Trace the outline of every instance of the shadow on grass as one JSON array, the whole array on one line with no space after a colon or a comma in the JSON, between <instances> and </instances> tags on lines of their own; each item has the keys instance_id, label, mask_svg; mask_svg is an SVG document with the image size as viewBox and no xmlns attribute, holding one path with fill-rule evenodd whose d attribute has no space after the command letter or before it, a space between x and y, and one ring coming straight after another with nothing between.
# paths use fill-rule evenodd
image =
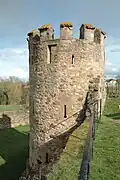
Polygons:
<instances>
[{"instance_id":1,"label":"shadow on grass","mask_svg":"<svg viewBox=\"0 0 120 180\"><path fill-rule=\"evenodd\" d=\"M17 180L25 168L26 164L26 160L28 156L28 133L26 128L24 132L24 126L23 128L22 126L20 131L16 129L12 128L0 130L0 180Z\"/></svg>"},{"instance_id":2,"label":"shadow on grass","mask_svg":"<svg viewBox=\"0 0 120 180\"><path fill-rule=\"evenodd\" d=\"M120 113L114 113L112 114L105 114L105 116L111 119L117 120L120 119Z\"/></svg>"}]
</instances>

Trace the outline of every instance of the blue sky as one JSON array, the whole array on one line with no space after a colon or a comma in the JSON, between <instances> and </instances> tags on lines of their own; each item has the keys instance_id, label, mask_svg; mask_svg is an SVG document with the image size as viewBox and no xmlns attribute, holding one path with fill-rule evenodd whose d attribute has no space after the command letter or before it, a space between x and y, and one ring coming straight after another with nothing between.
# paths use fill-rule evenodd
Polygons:
<instances>
[{"instance_id":1,"label":"blue sky","mask_svg":"<svg viewBox=\"0 0 120 180\"><path fill-rule=\"evenodd\" d=\"M79 28L82 23L86 23L93 24L97 27L99 27L104 30L107 34L107 38L105 43L106 45L106 59L105 72L109 78L112 74L114 76L120 73L120 68L120 15L120 0L103 0L99 1L93 0L59 0L61 1L53 0L31 0L4 0L0 2L0 68L0 76L4 77L13 76L17 76L21 78L28 78L28 51L26 37L27 39L27 33L33 29L37 28L44 24L51 24L55 30L55 34L57 38L59 35L59 26L62 21L71 21L74 26L74 35L77 36L79 32Z\"/></svg>"}]
</instances>

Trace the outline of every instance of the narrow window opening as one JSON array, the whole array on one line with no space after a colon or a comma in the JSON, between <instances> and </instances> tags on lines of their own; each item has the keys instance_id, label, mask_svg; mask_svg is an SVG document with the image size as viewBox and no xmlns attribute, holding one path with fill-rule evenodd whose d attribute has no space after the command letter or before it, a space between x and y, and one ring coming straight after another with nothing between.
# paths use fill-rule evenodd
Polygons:
<instances>
[{"instance_id":1,"label":"narrow window opening","mask_svg":"<svg viewBox=\"0 0 120 180\"><path fill-rule=\"evenodd\" d=\"M51 62L51 53L52 55L51 51L51 47L52 46L48 45L48 54L47 63L50 64Z\"/></svg>"},{"instance_id":2,"label":"narrow window opening","mask_svg":"<svg viewBox=\"0 0 120 180\"><path fill-rule=\"evenodd\" d=\"M46 163L49 163L48 153L46 153Z\"/></svg>"},{"instance_id":3,"label":"narrow window opening","mask_svg":"<svg viewBox=\"0 0 120 180\"><path fill-rule=\"evenodd\" d=\"M74 64L74 55L72 55L72 64Z\"/></svg>"},{"instance_id":4,"label":"narrow window opening","mask_svg":"<svg viewBox=\"0 0 120 180\"><path fill-rule=\"evenodd\" d=\"M57 44L51 44L53 45L48 45L47 48L47 64L53 63L52 62L53 59L54 61L54 57L56 53L56 50Z\"/></svg>"},{"instance_id":5,"label":"narrow window opening","mask_svg":"<svg viewBox=\"0 0 120 180\"><path fill-rule=\"evenodd\" d=\"M67 118L66 109L66 105L64 105L64 118Z\"/></svg>"}]
</instances>

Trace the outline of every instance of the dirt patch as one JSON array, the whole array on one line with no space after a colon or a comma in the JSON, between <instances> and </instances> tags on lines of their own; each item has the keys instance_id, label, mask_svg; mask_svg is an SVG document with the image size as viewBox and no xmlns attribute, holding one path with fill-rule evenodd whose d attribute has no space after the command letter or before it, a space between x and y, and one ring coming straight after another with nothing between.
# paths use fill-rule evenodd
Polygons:
<instances>
[{"instance_id":1,"label":"dirt patch","mask_svg":"<svg viewBox=\"0 0 120 180\"><path fill-rule=\"evenodd\" d=\"M120 119L115 120L113 119L110 120L114 123L116 123L120 124Z\"/></svg>"}]
</instances>

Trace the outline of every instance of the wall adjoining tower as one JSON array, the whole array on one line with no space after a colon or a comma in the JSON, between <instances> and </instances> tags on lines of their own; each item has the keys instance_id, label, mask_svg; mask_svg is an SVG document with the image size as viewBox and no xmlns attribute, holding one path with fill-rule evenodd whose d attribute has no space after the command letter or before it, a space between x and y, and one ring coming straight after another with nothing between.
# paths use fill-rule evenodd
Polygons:
<instances>
[{"instance_id":1,"label":"wall adjoining tower","mask_svg":"<svg viewBox=\"0 0 120 180\"><path fill-rule=\"evenodd\" d=\"M39 38L34 38L33 34L29 34L29 58L30 64L29 68L30 74L30 95L29 99L30 103L30 124L29 163L29 167L34 173L34 175L40 178L41 174L43 174L43 169L50 163L48 162L46 166L46 155L50 162L59 154L61 150L65 145L68 133L67 132L73 129L81 123L85 117L85 112L84 105L89 89L90 82L94 81L95 78L99 79L98 83L98 100L103 97L104 91L104 43L99 43L98 43L97 38L94 38L95 34L95 27L86 25L82 25L80 29L81 39L76 39L72 38L72 25L67 23L62 23L60 35L60 39L53 39L53 30L48 28L41 32L41 28L40 31ZM64 134L64 138L59 138ZM31 176L30 174L30 180L33 180ZM47 31L50 32L48 37ZM58 140L56 144L55 138ZM100 42L103 40L98 39Z\"/></svg>"}]
</instances>

